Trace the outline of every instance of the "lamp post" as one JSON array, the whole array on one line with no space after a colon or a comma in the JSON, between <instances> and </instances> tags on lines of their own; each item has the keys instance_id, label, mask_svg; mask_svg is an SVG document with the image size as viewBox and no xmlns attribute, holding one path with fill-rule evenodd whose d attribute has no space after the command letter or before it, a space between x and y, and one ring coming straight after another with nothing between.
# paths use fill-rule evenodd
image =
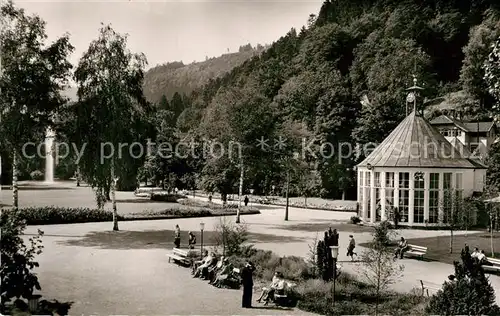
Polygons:
<instances>
[{"instance_id":1,"label":"lamp post","mask_svg":"<svg viewBox=\"0 0 500 316\"><path fill-rule=\"evenodd\" d=\"M337 260L339 251L339 247L337 246L330 246L332 261L333 259L333 288L332 299L334 307L335 305L335 289L336 285L337 269Z\"/></svg>"},{"instance_id":2,"label":"lamp post","mask_svg":"<svg viewBox=\"0 0 500 316\"><path fill-rule=\"evenodd\" d=\"M203 222L200 223L201 239L201 257L203 257L203 233L205 225L205 223Z\"/></svg>"}]
</instances>

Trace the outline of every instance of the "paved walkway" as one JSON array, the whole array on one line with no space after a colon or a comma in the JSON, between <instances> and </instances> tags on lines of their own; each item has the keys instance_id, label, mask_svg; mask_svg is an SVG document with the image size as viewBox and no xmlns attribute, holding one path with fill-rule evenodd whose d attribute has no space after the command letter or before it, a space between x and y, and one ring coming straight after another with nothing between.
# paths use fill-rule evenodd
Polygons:
<instances>
[{"instance_id":1,"label":"paved walkway","mask_svg":"<svg viewBox=\"0 0 500 316\"><path fill-rule=\"evenodd\" d=\"M155 245L141 249L135 246L118 248L106 247L106 242L100 246L91 244L83 245L68 245L68 241L81 239L91 232L103 232L111 230L112 224L107 222L65 225L52 225L36 227L28 227L27 233L34 233L38 227L45 231L44 242L45 250L39 258L40 266L37 270L43 289L42 293L44 297L76 301L71 310L72 314L99 314L104 315L115 314L203 314L207 315L224 314L280 314L287 315L304 313L298 310L269 310L257 309L247 310L240 307L241 291L216 289L202 281L191 278L188 270L169 263L165 255L168 251ZM309 246L316 235L313 229L323 230L331 223L340 221L344 223L354 214L346 212L323 211L289 208L289 222L284 222L284 208L276 206L263 206L260 215L243 216L242 221L248 224L249 230L254 235L276 236L275 240L268 238L254 241L259 248L271 250L281 255L308 256ZM451 265L435 262L424 262L405 258L402 262L405 266L404 276L392 288L399 291L408 291L418 286L418 278L435 283L441 283L454 271ZM174 229L175 224L179 224L183 231L198 231L200 222L206 222L206 231L212 231L222 218L192 218L188 219L120 222L120 231L144 232ZM370 234L365 232L344 232L340 231L340 245L345 248L348 243L348 235L353 234L358 244L371 240ZM442 231L427 231L405 230L404 233L407 238L421 237L423 233L427 237L449 234ZM350 262L342 250L339 259L347 272L357 273L357 264ZM500 276L491 276L490 280L496 289L500 289ZM122 235L109 233L109 244ZM500 290L497 290L497 301L500 302ZM307 224L313 228L308 230Z\"/></svg>"}]
</instances>

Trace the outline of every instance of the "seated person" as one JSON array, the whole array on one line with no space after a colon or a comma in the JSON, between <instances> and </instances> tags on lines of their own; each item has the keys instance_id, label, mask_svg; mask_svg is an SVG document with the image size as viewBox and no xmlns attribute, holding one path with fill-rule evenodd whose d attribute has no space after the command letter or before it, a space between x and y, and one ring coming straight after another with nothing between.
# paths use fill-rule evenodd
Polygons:
<instances>
[{"instance_id":1,"label":"seated person","mask_svg":"<svg viewBox=\"0 0 500 316\"><path fill-rule=\"evenodd\" d=\"M221 269L223 268L224 264L224 263L228 260L223 257L225 256L221 256L220 260L218 260L217 264L214 266L209 267L208 272L208 279L211 281L208 283L213 284L211 283L215 280L216 276Z\"/></svg>"},{"instance_id":2,"label":"seated person","mask_svg":"<svg viewBox=\"0 0 500 316\"><path fill-rule=\"evenodd\" d=\"M474 250L471 255L472 258L478 258L480 254L480 252L478 248L476 248L478 247L474 248Z\"/></svg>"},{"instance_id":3,"label":"seated person","mask_svg":"<svg viewBox=\"0 0 500 316\"><path fill-rule=\"evenodd\" d=\"M407 241L403 238L405 237L401 237L401 239L398 244L398 246L395 252L395 258L400 257L400 259L403 259L404 252L408 251L409 249L409 247Z\"/></svg>"},{"instance_id":4,"label":"seated person","mask_svg":"<svg viewBox=\"0 0 500 316\"><path fill-rule=\"evenodd\" d=\"M267 302L269 295L269 294L273 294L277 286L278 288L279 282L280 282L282 278L282 274L280 272L276 271L272 279L271 283L269 287L264 287L260 296L256 301L260 303L263 298L266 302Z\"/></svg>"},{"instance_id":5,"label":"seated person","mask_svg":"<svg viewBox=\"0 0 500 316\"><path fill-rule=\"evenodd\" d=\"M219 287L219 288L224 286L225 281L229 279L231 276L233 270L233 266L229 263L227 259L224 259L224 263L222 267L218 272L213 283L214 286Z\"/></svg>"},{"instance_id":6,"label":"seated person","mask_svg":"<svg viewBox=\"0 0 500 316\"><path fill-rule=\"evenodd\" d=\"M477 257L478 261L479 261L480 265L492 265L487 259L486 254L485 256L484 250L481 250L481 251Z\"/></svg>"},{"instance_id":7,"label":"seated person","mask_svg":"<svg viewBox=\"0 0 500 316\"><path fill-rule=\"evenodd\" d=\"M204 264L206 262L210 259L208 255L208 250L205 250L203 253L203 258L200 260L193 262L193 269L192 274L194 274L200 265Z\"/></svg>"},{"instance_id":8,"label":"seated person","mask_svg":"<svg viewBox=\"0 0 500 316\"><path fill-rule=\"evenodd\" d=\"M193 249L195 244L196 244L196 236L191 232L188 233L189 238L188 241L188 245L189 249Z\"/></svg>"},{"instance_id":9,"label":"seated person","mask_svg":"<svg viewBox=\"0 0 500 316\"><path fill-rule=\"evenodd\" d=\"M215 253L211 253L211 254L208 260L203 264L198 267L197 272L196 274L195 272L195 276L199 277L203 279L208 279L209 268L211 268L217 265L217 261L218 261L216 256Z\"/></svg>"}]
</instances>

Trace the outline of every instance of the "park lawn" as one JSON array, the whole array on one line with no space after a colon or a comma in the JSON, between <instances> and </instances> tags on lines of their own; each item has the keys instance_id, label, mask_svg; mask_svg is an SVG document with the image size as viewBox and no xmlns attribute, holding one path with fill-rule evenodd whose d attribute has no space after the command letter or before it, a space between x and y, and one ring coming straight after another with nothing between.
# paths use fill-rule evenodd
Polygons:
<instances>
[{"instance_id":1,"label":"park lawn","mask_svg":"<svg viewBox=\"0 0 500 316\"><path fill-rule=\"evenodd\" d=\"M426 259L452 264L454 260L459 260L461 251L464 246L468 245L471 251L476 247L485 251L486 256L491 257L491 252L490 235L487 231L482 233L478 233L465 235L454 236L453 241L453 253L449 254L450 236L443 236L424 238L420 238L408 239L408 243L420 246L428 247L427 254L423 257ZM495 248L495 258L500 258L500 232L495 232L493 235L493 244Z\"/></svg>"}]
</instances>

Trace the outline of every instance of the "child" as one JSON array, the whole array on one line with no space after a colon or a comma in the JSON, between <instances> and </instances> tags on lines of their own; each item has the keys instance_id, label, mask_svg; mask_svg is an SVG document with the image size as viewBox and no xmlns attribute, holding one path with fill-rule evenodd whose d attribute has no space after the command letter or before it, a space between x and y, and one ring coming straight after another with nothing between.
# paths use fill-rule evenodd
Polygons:
<instances>
[{"instance_id":1,"label":"child","mask_svg":"<svg viewBox=\"0 0 500 316\"><path fill-rule=\"evenodd\" d=\"M191 231L188 233L189 239L188 241L189 249L193 249L195 244L196 244L196 237Z\"/></svg>"}]
</instances>

